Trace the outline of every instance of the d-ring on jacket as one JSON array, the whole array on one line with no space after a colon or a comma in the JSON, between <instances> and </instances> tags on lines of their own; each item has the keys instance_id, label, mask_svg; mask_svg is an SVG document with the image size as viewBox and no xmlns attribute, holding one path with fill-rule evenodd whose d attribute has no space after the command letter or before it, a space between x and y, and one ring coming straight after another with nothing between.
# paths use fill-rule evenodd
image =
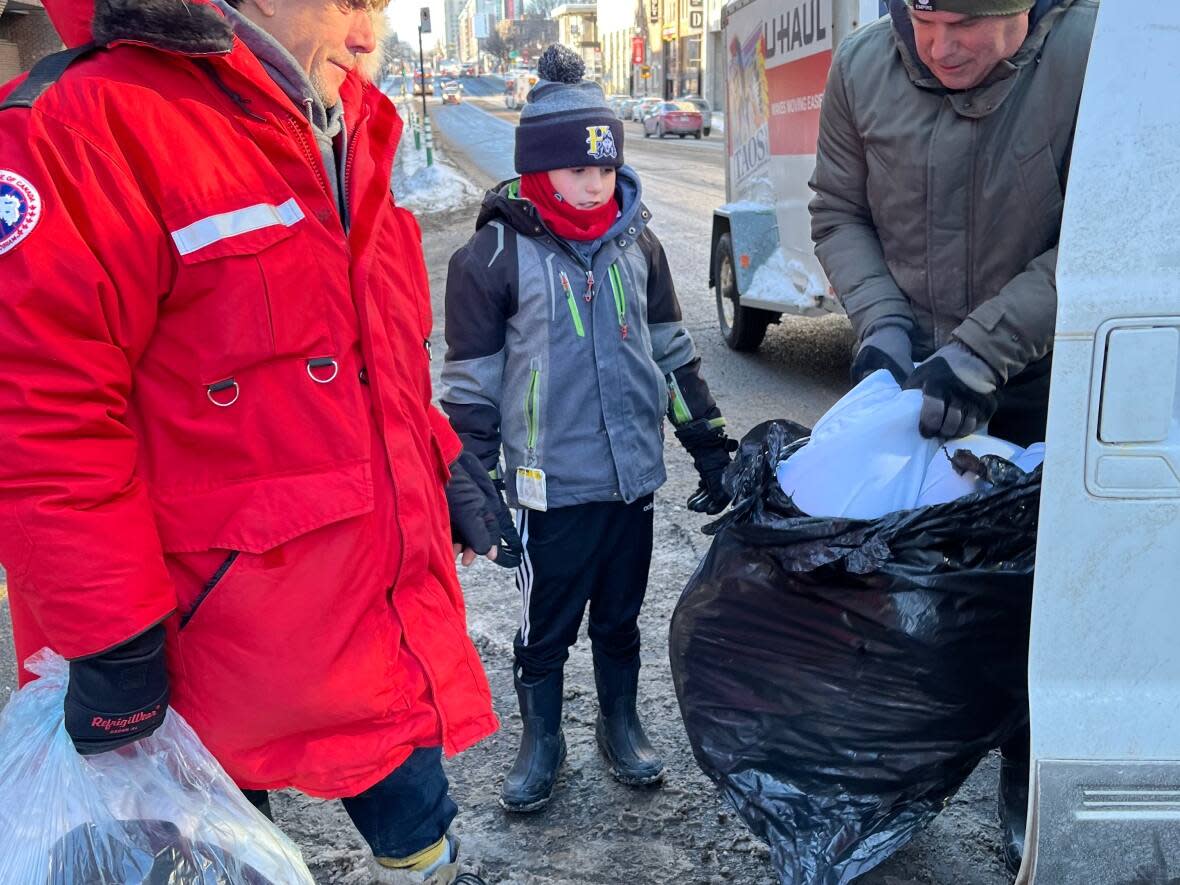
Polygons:
<instances>
[{"instance_id":1,"label":"d-ring on jacket","mask_svg":"<svg viewBox=\"0 0 1180 885\"><path fill-rule=\"evenodd\" d=\"M102 652L164 621L174 703L235 780L247 789L291 786L324 797L356 794L394 770L415 747L440 745L456 754L496 729L486 678L466 632L464 604L454 569L444 487L459 441L432 402L427 352L432 316L417 224L390 196L391 166L402 124L389 100L354 72L341 94L348 131L345 182L351 227L345 234L307 121L212 6L200 0L99 0L88 39L81 1L48 3L67 40L92 39L98 45L37 91L14 83L0 91L0 165L20 187L23 230L0 242L0 555L8 573L19 660L46 645L70 659Z\"/></svg>"}]
</instances>

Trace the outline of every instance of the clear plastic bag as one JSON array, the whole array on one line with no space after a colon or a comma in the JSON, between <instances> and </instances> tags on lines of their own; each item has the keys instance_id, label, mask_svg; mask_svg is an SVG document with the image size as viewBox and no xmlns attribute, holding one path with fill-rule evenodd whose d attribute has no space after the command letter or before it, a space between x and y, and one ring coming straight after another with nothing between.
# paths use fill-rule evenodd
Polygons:
<instances>
[{"instance_id":1,"label":"clear plastic bag","mask_svg":"<svg viewBox=\"0 0 1180 885\"><path fill-rule=\"evenodd\" d=\"M944 442L920 436L919 421L923 398L921 390L902 390L889 372L880 369L863 380L839 401L819 420L806 443L776 467L780 487L800 511L811 516L874 520L895 512L945 503L986 490L988 484L975 474L960 472L952 467L952 455L964 449L980 457L990 454L1015 463L1028 473L1045 458L1043 442L1026 450L1010 442L986 435L986 427L976 434Z\"/></svg>"},{"instance_id":2,"label":"clear plastic bag","mask_svg":"<svg viewBox=\"0 0 1180 885\"><path fill-rule=\"evenodd\" d=\"M64 728L62 706L68 679L68 663L45 648L30 658L26 667L40 677L15 693L0 715L0 883L7 885L278 885L315 885L295 845L251 806L180 714L170 709L162 726L152 735L128 747L92 757L78 756Z\"/></svg>"},{"instance_id":3,"label":"clear plastic bag","mask_svg":"<svg viewBox=\"0 0 1180 885\"><path fill-rule=\"evenodd\" d=\"M920 390L901 390L889 372L881 370L867 377L836 404L817 423L807 444L777 468L780 486L800 510L809 515L869 519L912 507L922 489L927 467L940 446L938 441L925 439L917 432L923 396Z\"/></svg>"}]
</instances>

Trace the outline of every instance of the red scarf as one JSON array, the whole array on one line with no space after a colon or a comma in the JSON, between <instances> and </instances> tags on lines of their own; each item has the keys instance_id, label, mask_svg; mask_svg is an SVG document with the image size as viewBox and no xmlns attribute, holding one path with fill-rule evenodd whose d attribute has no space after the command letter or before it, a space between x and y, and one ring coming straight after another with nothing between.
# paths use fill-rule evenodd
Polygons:
<instances>
[{"instance_id":1,"label":"red scarf","mask_svg":"<svg viewBox=\"0 0 1180 885\"><path fill-rule=\"evenodd\" d=\"M547 172L534 172L521 175L520 195L534 204L547 227L557 236L569 240L590 242L599 239L608 231L618 216L619 208L614 195L600 207L588 210L581 210L558 198Z\"/></svg>"}]
</instances>

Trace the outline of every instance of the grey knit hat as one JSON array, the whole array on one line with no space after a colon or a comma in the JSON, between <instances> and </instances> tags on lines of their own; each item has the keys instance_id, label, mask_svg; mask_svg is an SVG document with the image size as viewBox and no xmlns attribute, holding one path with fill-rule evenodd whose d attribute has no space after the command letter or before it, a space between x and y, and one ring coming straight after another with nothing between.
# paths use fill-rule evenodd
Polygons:
<instances>
[{"instance_id":1,"label":"grey knit hat","mask_svg":"<svg viewBox=\"0 0 1180 885\"><path fill-rule=\"evenodd\" d=\"M1002 16L1019 14L1027 11L1035 5L1035 0L905 0L912 9L922 12L948 12L973 16Z\"/></svg>"},{"instance_id":2,"label":"grey knit hat","mask_svg":"<svg viewBox=\"0 0 1180 885\"><path fill-rule=\"evenodd\" d=\"M529 92L515 136L515 165L518 173L549 171L555 169L591 166L621 166L623 162L623 124L606 104L602 88L597 84L583 79L585 68L582 58L574 51L560 44L552 44L542 54L538 63L539 80Z\"/></svg>"}]
</instances>

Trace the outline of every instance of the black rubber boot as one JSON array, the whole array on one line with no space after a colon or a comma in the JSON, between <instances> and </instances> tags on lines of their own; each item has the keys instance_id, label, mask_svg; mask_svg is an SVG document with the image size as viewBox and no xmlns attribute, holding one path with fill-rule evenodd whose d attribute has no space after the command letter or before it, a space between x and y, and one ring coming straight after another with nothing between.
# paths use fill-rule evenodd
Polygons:
<instances>
[{"instance_id":1,"label":"black rubber boot","mask_svg":"<svg viewBox=\"0 0 1180 885\"><path fill-rule=\"evenodd\" d=\"M1029 733L1027 726L1012 738L1001 747L998 810L1002 833L1002 855L1007 870L1014 876L1019 871L1024 851L1029 782Z\"/></svg>"},{"instance_id":2,"label":"black rubber boot","mask_svg":"<svg viewBox=\"0 0 1180 885\"><path fill-rule=\"evenodd\" d=\"M502 784L500 803L505 810L515 813L535 812L545 807L551 799L559 768L566 758L566 744L561 728L563 673L559 671L531 684L524 681L518 671L514 677L522 721L521 744L514 764Z\"/></svg>"},{"instance_id":3,"label":"black rubber boot","mask_svg":"<svg viewBox=\"0 0 1180 885\"><path fill-rule=\"evenodd\" d=\"M608 764L611 774L623 784L635 786L653 785L662 782L665 776L664 764L648 740L637 715L636 704L639 663L638 658L623 664L595 654L595 674L600 710L596 725L597 743Z\"/></svg>"}]
</instances>

